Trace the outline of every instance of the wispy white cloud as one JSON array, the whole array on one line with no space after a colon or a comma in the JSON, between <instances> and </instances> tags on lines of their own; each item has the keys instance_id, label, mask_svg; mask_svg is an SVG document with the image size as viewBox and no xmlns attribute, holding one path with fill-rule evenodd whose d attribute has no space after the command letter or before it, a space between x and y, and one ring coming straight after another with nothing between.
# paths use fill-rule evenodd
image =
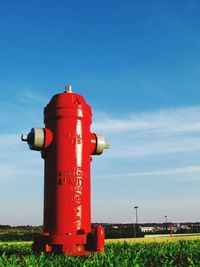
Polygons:
<instances>
[{"instance_id":1,"label":"wispy white cloud","mask_svg":"<svg viewBox=\"0 0 200 267\"><path fill-rule=\"evenodd\" d=\"M38 177L43 177L42 165L42 161L39 153L33 151L28 151L28 145L21 142L20 136L13 134L2 134L0 137L0 148L1 146L0 155L0 183L5 182L9 183L10 182L21 183L19 184L27 183L31 183Z\"/></svg>"},{"instance_id":2,"label":"wispy white cloud","mask_svg":"<svg viewBox=\"0 0 200 267\"><path fill-rule=\"evenodd\" d=\"M114 133L134 131L139 131L170 132L168 133L185 132L200 131L200 106L194 106L196 107L190 106L192 107L186 107L182 108L159 110L160 111L141 113L129 114L123 118L114 118L107 114L94 113L94 128L100 131L107 133Z\"/></svg>"},{"instance_id":3,"label":"wispy white cloud","mask_svg":"<svg viewBox=\"0 0 200 267\"><path fill-rule=\"evenodd\" d=\"M43 125L43 108L48 102L47 98L42 93L38 94L32 90L24 89L14 94L6 95L6 92L1 92L0 103L0 112L2 120L1 121L1 129L0 134L15 133L21 131L21 129L29 129L33 127L38 127Z\"/></svg>"},{"instance_id":4,"label":"wispy white cloud","mask_svg":"<svg viewBox=\"0 0 200 267\"><path fill-rule=\"evenodd\" d=\"M18 96L18 101L23 102L30 102L30 101L34 103L35 105L35 103L44 104L46 105L49 101L49 99L43 95L42 94L38 94L38 90L37 93L33 90L27 89L26 90L22 90L24 91Z\"/></svg>"},{"instance_id":5,"label":"wispy white cloud","mask_svg":"<svg viewBox=\"0 0 200 267\"><path fill-rule=\"evenodd\" d=\"M0 153L1 153L3 148L8 149L8 147L12 147L16 145L17 144L19 140L19 136L15 134L11 134L7 133L5 134L1 134L0 143L1 150Z\"/></svg>"},{"instance_id":6,"label":"wispy white cloud","mask_svg":"<svg viewBox=\"0 0 200 267\"><path fill-rule=\"evenodd\" d=\"M189 180L191 180L191 176L188 176L189 175L193 174L197 174L198 175L195 180L197 179L200 180L200 165L196 165L194 166L188 166L177 168L172 168L159 170L151 171L132 172L124 173L110 173L106 175L96 176L96 178L106 178L113 177L117 178L136 177L141 177L141 176L145 177L154 176L152 177L159 176L157 177L165 176L170 177L168 176L174 177L174 175L181 175L181 180L182 179L185 180L182 176L183 175L187 175Z\"/></svg>"},{"instance_id":7,"label":"wispy white cloud","mask_svg":"<svg viewBox=\"0 0 200 267\"><path fill-rule=\"evenodd\" d=\"M119 141L121 140L118 137L118 141L111 138L110 142L111 144L111 150L107 153L106 157L119 158L123 158L123 159L127 158L131 159L144 157L164 155L168 155L178 153L182 153L200 151L200 139L196 138L189 138L184 137L176 138L168 137L164 136L164 137L160 136L159 138L153 138L149 133L149 136L144 137L139 140L131 140L128 136L126 140ZM113 139L113 144L112 142Z\"/></svg>"},{"instance_id":8,"label":"wispy white cloud","mask_svg":"<svg viewBox=\"0 0 200 267\"><path fill-rule=\"evenodd\" d=\"M117 119L105 114L97 114L94 124L94 131L104 133L106 137L111 144L111 148L108 154L109 157L118 158L135 158L139 157L163 154L181 153L186 152L200 151L200 107L192 107L162 110L155 112L139 113L128 115L125 118Z\"/></svg>"}]
</instances>

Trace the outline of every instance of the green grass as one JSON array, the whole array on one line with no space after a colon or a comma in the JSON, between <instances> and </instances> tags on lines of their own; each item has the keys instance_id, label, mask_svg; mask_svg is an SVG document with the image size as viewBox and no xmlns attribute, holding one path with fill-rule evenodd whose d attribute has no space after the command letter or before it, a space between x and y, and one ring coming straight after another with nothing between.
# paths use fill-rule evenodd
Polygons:
<instances>
[{"instance_id":1,"label":"green grass","mask_svg":"<svg viewBox=\"0 0 200 267\"><path fill-rule=\"evenodd\" d=\"M38 255L33 254L31 248L31 244L9 243L0 243L0 266L8 266L12 267L19 266L36 266L40 267L57 266L73 266L110 267L128 267L132 266L139 267L147 267L151 266L156 267L167 266L165 267L173 266L200 266L200 240L194 240L192 241L164 242L160 243L110 243L106 244L106 248L104 253L91 255L88 257L76 257L42 253Z\"/></svg>"}]
</instances>

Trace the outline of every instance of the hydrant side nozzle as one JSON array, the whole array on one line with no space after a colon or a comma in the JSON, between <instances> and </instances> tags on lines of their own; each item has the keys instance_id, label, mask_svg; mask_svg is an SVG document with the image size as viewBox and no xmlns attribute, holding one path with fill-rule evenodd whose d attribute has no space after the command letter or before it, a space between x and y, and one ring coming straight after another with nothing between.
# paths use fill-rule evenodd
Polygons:
<instances>
[{"instance_id":1,"label":"hydrant side nozzle","mask_svg":"<svg viewBox=\"0 0 200 267\"><path fill-rule=\"evenodd\" d=\"M28 136L28 140L29 148L32 150L40 151L44 147L45 137L45 133L44 128L32 128Z\"/></svg>"},{"instance_id":2,"label":"hydrant side nozzle","mask_svg":"<svg viewBox=\"0 0 200 267\"><path fill-rule=\"evenodd\" d=\"M99 155L103 153L104 149L108 149L110 146L106 141L104 137L102 135L98 134L94 134L96 137L96 147L92 154L93 155Z\"/></svg>"},{"instance_id":3,"label":"hydrant side nozzle","mask_svg":"<svg viewBox=\"0 0 200 267\"><path fill-rule=\"evenodd\" d=\"M51 143L53 139L53 135L51 131L52 130L50 130L46 128L32 128L28 135L27 134L23 134L21 135L21 139L22 141L26 141L28 144L30 149L33 150L40 151L43 149L48 147Z\"/></svg>"}]
</instances>

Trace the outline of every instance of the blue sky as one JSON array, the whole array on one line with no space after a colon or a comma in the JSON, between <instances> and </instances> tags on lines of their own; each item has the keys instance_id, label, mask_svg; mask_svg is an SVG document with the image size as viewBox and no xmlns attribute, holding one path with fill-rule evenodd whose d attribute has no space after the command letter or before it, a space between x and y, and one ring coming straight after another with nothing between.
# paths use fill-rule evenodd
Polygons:
<instances>
[{"instance_id":1,"label":"blue sky","mask_svg":"<svg viewBox=\"0 0 200 267\"><path fill-rule=\"evenodd\" d=\"M0 119L0 224L30 224L35 225L42 224L43 196L43 162L38 152L31 151L20 139L21 133L26 133L33 127L43 127L43 109L53 95L63 91L66 84L72 84L74 92L82 94L93 109L93 120L92 131L103 134L111 144L110 150L105 151L103 155L94 157L92 164L92 222L135 222L135 205L139 206L138 214L139 222L164 222L166 214L169 221L177 222L184 221L200 221L200 61L200 2L196 0L159 0L145 1L129 0L95 1L89 0L65 1L60 0L26 1L0 0Z\"/></svg>"}]
</instances>

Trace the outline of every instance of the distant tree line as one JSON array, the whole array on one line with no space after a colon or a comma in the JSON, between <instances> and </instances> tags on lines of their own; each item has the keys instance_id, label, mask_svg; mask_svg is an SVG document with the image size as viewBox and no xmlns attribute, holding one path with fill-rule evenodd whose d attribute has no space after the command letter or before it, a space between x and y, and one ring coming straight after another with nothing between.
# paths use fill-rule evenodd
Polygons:
<instances>
[{"instance_id":1,"label":"distant tree line","mask_svg":"<svg viewBox=\"0 0 200 267\"><path fill-rule=\"evenodd\" d=\"M0 225L0 241L29 241L33 240L34 235L40 234L42 231L42 226L29 226L31 225L23 226L16 226L4 225Z\"/></svg>"},{"instance_id":2,"label":"distant tree line","mask_svg":"<svg viewBox=\"0 0 200 267\"><path fill-rule=\"evenodd\" d=\"M104 224L106 225L101 225L104 227L105 231L105 238L109 239L126 238L143 237L144 235L141 231L139 225L131 224Z\"/></svg>"},{"instance_id":3,"label":"distant tree line","mask_svg":"<svg viewBox=\"0 0 200 267\"><path fill-rule=\"evenodd\" d=\"M166 224L137 224L139 225L133 224L114 224L104 223L100 224L105 228L105 238L109 239L122 238L126 238L143 237L146 233L142 233L140 226L146 227L151 226L156 228L150 232L147 234L169 234L170 230L170 223ZM0 225L0 241L31 241L35 235L41 234L44 228L41 226L24 225L20 226ZM186 224L181 224L177 227L174 223L174 232L178 234L191 233L200 233L200 223L184 223Z\"/></svg>"}]
</instances>

